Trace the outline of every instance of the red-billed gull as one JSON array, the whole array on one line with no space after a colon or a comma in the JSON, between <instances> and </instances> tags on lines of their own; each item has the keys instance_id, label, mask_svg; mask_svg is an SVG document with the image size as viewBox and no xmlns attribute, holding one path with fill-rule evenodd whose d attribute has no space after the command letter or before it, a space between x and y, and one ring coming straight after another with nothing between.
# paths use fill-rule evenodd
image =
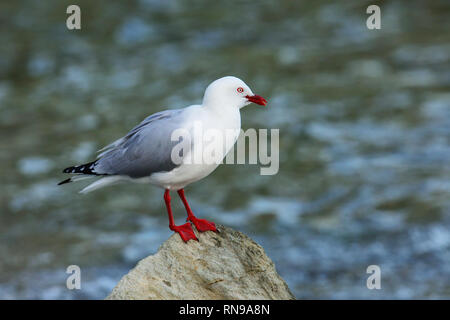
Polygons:
<instances>
[{"instance_id":1,"label":"red-billed gull","mask_svg":"<svg viewBox=\"0 0 450 320\"><path fill-rule=\"evenodd\" d=\"M193 163L191 155L201 148L196 139L189 142L189 148L178 154L180 161L174 161L174 155L173 150L179 141L174 141L173 134L176 129L191 134L198 123L205 129L213 129L225 135L225 131L232 132L231 143L227 144L220 160L231 150L239 135L241 124L240 109L252 102L261 105L265 106L267 101L259 95L255 95L249 87L241 80L235 77L227 76L214 81L209 85L205 91L202 104L189 106L185 108L162 111L149 116L124 136L102 149L100 154L96 160L85 164L66 168L63 172L73 174L74 176L58 184L62 184L87 178L100 176L100 179L84 188L81 192L85 193L122 181L129 181L152 184L165 189L164 198L169 218L169 229L179 233L182 239L186 242L191 239L197 240L190 223L191 221L199 232L210 231L217 231L214 223L203 219L199 219L195 217L184 195L184 187L207 176L216 169L219 163ZM170 201L170 190L176 190L182 200L187 212L187 223L177 226L174 222Z\"/></svg>"}]
</instances>

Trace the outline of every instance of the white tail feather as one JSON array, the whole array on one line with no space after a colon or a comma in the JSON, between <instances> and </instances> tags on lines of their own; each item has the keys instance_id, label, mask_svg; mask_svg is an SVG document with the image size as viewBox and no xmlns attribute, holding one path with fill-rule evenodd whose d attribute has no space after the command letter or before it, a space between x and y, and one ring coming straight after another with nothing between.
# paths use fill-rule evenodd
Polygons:
<instances>
[{"instance_id":1,"label":"white tail feather","mask_svg":"<svg viewBox=\"0 0 450 320\"><path fill-rule=\"evenodd\" d=\"M80 191L80 193L85 194L89 192L93 191L106 186L118 183L119 182L125 178L121 176L109 176L100 179L94 182L86 187Z\"/></svg>"},{"instance_id":2,"label":"white tail feather","mask_svg":"<svg viewBox=\"0 0 450 320\"><path fill-rule=\"evenodd\" d=\"M72 183L73 182L74 182L87 179L91 179L97 176L93 175L87 175L79 174L81 175L77 175L70 178Z\"/></svg>"}]
</instances>

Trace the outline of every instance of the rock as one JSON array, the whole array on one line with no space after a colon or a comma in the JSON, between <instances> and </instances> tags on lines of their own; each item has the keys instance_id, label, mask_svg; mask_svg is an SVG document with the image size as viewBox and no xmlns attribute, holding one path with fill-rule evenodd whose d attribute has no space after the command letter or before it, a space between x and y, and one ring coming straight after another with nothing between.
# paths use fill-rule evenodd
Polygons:
<instances>
[{"instance_id":1,"label":"rock","mask_svg":"<svg viewBox=\"0 0 450 320\"><path fill-rule=\"evenodd\" d=\"M140 261L135 268L122 278L106 299L271 299L295 299L285 282L278 274L273 263L260 246L247 236L239 232L217 224L219 233L209 231L201 234L196 233L199 241L190 241L185 244L177 234L172 235L159 249L157 253Z\"/></svg>"}]
</instances>

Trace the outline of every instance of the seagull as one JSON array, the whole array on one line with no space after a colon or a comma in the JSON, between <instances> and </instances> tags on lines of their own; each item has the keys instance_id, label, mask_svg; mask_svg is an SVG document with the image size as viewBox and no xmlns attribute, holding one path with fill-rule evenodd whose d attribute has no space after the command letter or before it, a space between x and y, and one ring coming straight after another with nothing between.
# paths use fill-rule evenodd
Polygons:
<instances>
[{"instance_id":1,"label":"seagull","mask_svg":"<svg viewBox=\"0 0 450 320\"><path fill-rule=\"evenodd\" d=\"M189 148L178 153L180 160L174 162L173 151L174 147L180 142L172 137L175 130L184 130L183 132L192 133L196 125L216 130L224 134L228 129L232 132L231 143L226 144L221 161L232 148L239 136L241 125L240 109L251 103L266 106L267 100L256 94L240 79L232 76L227 76L214 81L206 88L201 105L193 105L179 109L172 109L158 112L147 117L124 136L103 148L95 161L66 168L63 173L74 174L71 178L61 181L58 185L94 177L100 178L80 191L80 193L86 193L123 181L128 181L140 183L147 183L164 189L164 198L169 220L169 228L180 235L183 241L198 240L193 231L191 222L199 232L212 231L217 232L214 222L195 217L185 197L184 189L187 185L206 177L216 169L220 163L193 163L190 155L200 148L198 140L188 141ZM176 191L181 199L187 212L187 223L180 225L175 225L171 205L170 191Z\"/></svg>"}]
</instances>

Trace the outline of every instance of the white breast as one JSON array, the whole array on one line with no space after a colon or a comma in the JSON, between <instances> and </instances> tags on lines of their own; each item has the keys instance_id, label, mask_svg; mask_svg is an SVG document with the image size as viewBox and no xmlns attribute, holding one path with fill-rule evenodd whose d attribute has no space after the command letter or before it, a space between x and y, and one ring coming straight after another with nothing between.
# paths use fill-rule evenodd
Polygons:
<instances>
[{"instance_id":1,"label":"white breast","mask_svg":"<svg viewBox=\"0 0 450 320\"><path fill-rule=\"evenodd\" d=\"M190 132L194 143L191 152L186 154L181 165L169 172L165 172L155 173L150 176L148 182L163 188L177 190L182 188L191 183L199 180L207 176L217 168L220 163L216 161L212 163L208 155L210 150L222 150L215 159L221 161L232 148L236 141L240 133L241 121L239 109L231 110L225 114L221 114L217 113L213 110L209 110L198 106L192 106L190 109L183 127Z\"/></svg>"}]
</instances>

